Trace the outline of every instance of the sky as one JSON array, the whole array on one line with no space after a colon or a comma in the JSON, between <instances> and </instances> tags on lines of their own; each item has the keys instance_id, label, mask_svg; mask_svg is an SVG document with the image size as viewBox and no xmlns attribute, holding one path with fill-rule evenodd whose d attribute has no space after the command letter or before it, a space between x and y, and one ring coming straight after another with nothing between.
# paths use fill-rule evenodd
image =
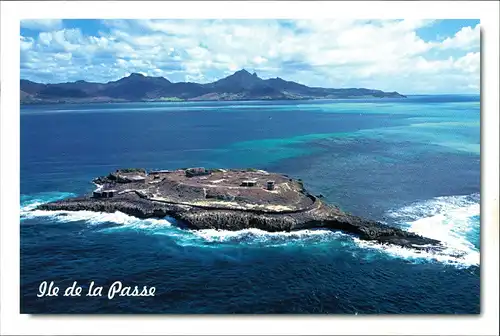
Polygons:
<instances>
[{"instance_id":1,"label":"sky","mask_svg":"<svg viewBox=\"0 0 500 336\"><path fill-rule=\"evenodd\" d=\"M22 20L20 31L20 78L43 83L57 83L81 80L103 83L119 79L133 73L164 77L173 82L188 81L202 83L212 82L242 69L257 73L263 79L278 77L311 86L342 88L360 87L411 94L479 93L480 81L480 20L352 20L335 19L293 20L246 19L188 20L67 20L54 19L50 20Z\"/></svg>"}]
</instances>

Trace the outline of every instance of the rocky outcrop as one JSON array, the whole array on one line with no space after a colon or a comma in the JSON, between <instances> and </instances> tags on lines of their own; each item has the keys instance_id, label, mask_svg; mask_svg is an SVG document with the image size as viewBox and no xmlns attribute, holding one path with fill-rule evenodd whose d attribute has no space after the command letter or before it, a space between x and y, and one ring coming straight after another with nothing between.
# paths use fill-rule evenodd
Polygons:
<instances>
[{"instance_id":1,"label":"rocky outcrop","mask_svg":"<svg viewBox=\"0 0 500 336\"><path fill-rule=\"evenodd\" d=\"M210 207L186 205L174 203L152 201L141 197L135 193L129 193L108 199L97 199L90 197L71 198L40 205L38 210L52 210L110 212L120 211L126 214L140 218L161 218L168 216L175 218L184 226L191 229L199 229L238 230L254 228L272 232L319 228L338 230L356 235L361 239L375 241L385 244L392 244L409 248L428 250L440 250L442 247L439 241L424 237L374 221L344 213L339 209L316 199L316 206L308 210L282 213L280 212L220 209Z\"/></svg>"}]
</instances>

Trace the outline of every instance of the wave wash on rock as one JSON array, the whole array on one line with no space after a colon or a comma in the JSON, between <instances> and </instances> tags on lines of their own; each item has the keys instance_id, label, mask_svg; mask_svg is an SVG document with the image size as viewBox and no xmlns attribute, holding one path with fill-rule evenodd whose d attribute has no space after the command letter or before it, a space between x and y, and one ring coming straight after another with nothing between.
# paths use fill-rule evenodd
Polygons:
<instances>
[{"instance_id":1,"label":"wave wash on rock","mask_svg":"<svg viewBox=\"0 0 500 336\"><path fill-rule=\"evenodd\" d=\"M36 210L51 210L113 212L119 211L140 218L160 218L171 216L190 229L212 229L236 231L246 229L255 228L271 232L288 231L316 228L325 228L353 234L364 240L368 240L410 248L425 250L442 250L443 246L440 241L428 238L374 221L345 213L335 206L327 204L305 190L301 180L295 180L284 175L253 169L219 169L190 168L170 171L153 171L148 173L143 169L128 169L118 170L106 176L96 178L93 182L98 186L92 195L70 198L39 205Z\"/></svg>"}]
</instances>

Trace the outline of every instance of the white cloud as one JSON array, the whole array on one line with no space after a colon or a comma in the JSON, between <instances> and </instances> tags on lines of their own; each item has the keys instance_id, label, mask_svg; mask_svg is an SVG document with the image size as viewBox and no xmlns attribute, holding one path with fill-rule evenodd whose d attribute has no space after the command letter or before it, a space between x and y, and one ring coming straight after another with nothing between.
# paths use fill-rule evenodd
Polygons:
<instances>
[{"instance_id":1,"label":"white cloud","mask_svg":"<svg viewBox=\"0 0 500 336\"><path fill-rule=\"evenodd\" d=\"M267 59L261 56L257 56L255 57L254 57L252 61L254 62L252 63L259 65L267 62Z\"/></svg>"},{"instance_id":2,"label":"white cloud","mask_svg":"<svg viewBox=\"0 0 500 336\"><path fill-rule=\"evenodd\" d=\"M32 19L30 20L26 19L21 21L21 27L24 28L34 30L48 30L59 29L61 28L63 24L61 19Z\"/></svg>"},{"instance_id":3,"label":"white cloud","mask_svg":"<svg viewBox=\"0 0 500 336\"><path fill-rule=\"evenodd\" d=\"M480 52L469 52L464 56L455 61L454 66L459 69L468 73L473 74L479 74L480 68Z\"/></svg>"},{"instance_id":4,"label":"white cloud","mask_svg":"<svg viewBox=\"0 0 500 336\"><path fill-rule=\"evenodd\" d=\"M452 37L447 38L441 42L440 47L444 49L460 49L469 50L479 48L480 44L480 26L478 23L474 28L470 27L464 27L459 31Z\"/></svg>"},{"instance_id":5,"label":"white cloud","mask_svg":"<svg viewBox=\"0 0 500 336\"><path fill-rule=\"evenodd\" d=\"M32 48L34 43L34 40L32 39L33 38L20 36L20 46L21 52L24 52Z\"/></svg>"},{"instance_id":6,"label":"white cloud","mask_svg":"<svg viewBox=\"0 0 500 336\"><path fill-rule=\"evenodd\" d=\"M22 66L22 75L37 79L56 81L85 79L95 81L115 80L132 72L142 72L149 75L165 76L174 81L191 81L208 82L242 68L256 72L263 77L280 77L309 85L331 87L368 87L405 93L433 90L443 92L455 92L459 90L469 90L477 85L479 76L479 26L463 28L453 36L440 41L426 41L417 35L417 29L432 25L432 20L389 20L385 21L359 20L104 20L104 29L95 36L84 35L79 29L55 29L40 33L36 39L21 36ZM37 68L50 69L49 73L40 71L37 78ZM470 52L465 55L461 50ZM54 78L49 79L50 72Z\"/></svg>"}]
</instances>

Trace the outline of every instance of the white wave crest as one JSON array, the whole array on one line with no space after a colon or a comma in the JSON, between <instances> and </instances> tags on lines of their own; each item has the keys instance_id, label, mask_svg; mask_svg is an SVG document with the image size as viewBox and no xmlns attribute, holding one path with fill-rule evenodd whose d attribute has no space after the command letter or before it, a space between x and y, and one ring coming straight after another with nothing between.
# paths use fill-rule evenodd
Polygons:
<instances>
[{"instance_id":1,"label":"white wave crest","mask_svg":"<svg viewBox=\"0 0 500 336\"><path fill-rule=\"evenodd\" d=\"M366 241L354 238L355 243L360 247L369 249L388 254L388 255L416 262L427 261L435 261L450 265L454 265L460 267L478 266L480 263L480 255L479 251L473 250L471 249L467 251L454 249L449 247L442 251L430 252L422 250L411 249L393 245L383 245L370 241Z\"/></svg>"},{"instance_id":2,"label":"white wave crest","mask_svg":"<svg viewBox=\"0 0 500 336\"><path fill-rule=\"evenodd\" d=\"M45 218L49 218L54 221L59 222L64 222L68 223L81 221L91 225L99 225L105 223L111 223L119 225L130 226L137 228L148 228L152 226L167 226L171 223L165 219L146 219L142 220L118 211L113 213L86 211L68 211L58 210L54 211L40 210L36 210L37 206L44 203L68 197L74 195L69 193L53 193L49 195L45 194L25 199L21 206L20 215L21 219Z\"/></svg>"},{"instance_id":3,"label":"white wave crest","mask_svg":"<svg viewBox=\"0 0 500 336\"><path fill-rule=\"evenodd\" d=\"M469 215L479 215L479 203L480 201L479 194L475 193L470 195L448 196L437 197L430 200L414 203L399 209L390 211L388 212L389 216L397 219L414 220L425 217L428 217L453 211L464 212L464 209L469 208Z\"/></svg>"},{"instance_id":4,"label":"white wave crest","mask_svg":"<svg viewBox=\"0 0 500 336\"><path fill-rule=\"evenodd\" d=\"M304 244L318 243L328 241L334 241L340 237L349 237L346 234L323 229L314 230L310 229L301 230L290 232L269 232L258 229L246 229L237 231L233 231L209 229L202 230L190 231L196 236L210 243L245 243L251 245L279 246L291 244Z\"/></svg>"},{"instance_id":5,"label":"white wave crest","mask_svg":"<svg viewBox=\"0 0 500 336\"><path fill-rule=\"evenodd\" d=\"M28 195L21 195L21 208L20 210L21 214L21 218L31 217L31 212L38 206L45 203L54 201L70 197L75 195L73 193L61 192L48 192L46 193L42 193L34 196Z\"/></svg>"},{"instance_id":6,"label":"white wave crest","mask_svg":"<svg viewBox=\"0 0 500 336\"><path fill-rule=\"evenodd\" d=\"M166 219L146 219L142 220L117 211L113 213L100 212L84 211L56 211L34 210L25 214L24 218L46 217L58 222L75 222L82 221L92 225L98 225L104 223L112 223L120 225L126 225L133 226L137 228L147 228L153 225L171 225Z\"/></svg>"},{"instance_id":7,"label":"white wave crest","mask_svg":"<svg viewBox=\"0 0 500 336\"><path fill-rule=\"evenodd\" d=\"M438 252L427 252L393 246L387 246L364 241L356 240L357 244L361 246L384 251L392 255L408 259L426 259L438 261L445 263L466 266L478 266L480 262L480 252L472 240L479 240L480 222L473 217L480 217L480 206L478 193L473 195L437 197L431 200L415 203L397 210L389 211L389 216L397 220L407 230L423 236L439 240L445 245L445 250Z\"/></svg>"}]
</instances>

